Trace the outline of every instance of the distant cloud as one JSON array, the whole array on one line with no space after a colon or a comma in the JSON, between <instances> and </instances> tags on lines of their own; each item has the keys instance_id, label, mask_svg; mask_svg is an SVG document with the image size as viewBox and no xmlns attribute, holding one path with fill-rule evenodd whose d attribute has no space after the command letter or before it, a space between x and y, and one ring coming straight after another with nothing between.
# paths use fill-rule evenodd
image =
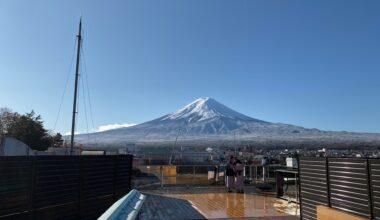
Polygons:
<instances>
[{"instance_id":1,"label":"distant cloud","mask_svg":"<svg viewBox=\"0 0 380 220\"><path fill-rule=\"evenodd\" d=\"M98 127L96 132L100 132L109 130L113 129L122 128L130 127L135 125L137 125L132 123L130 124L127 123L123 124L115 124L103 125Z\"/></svg>"},{"instance_id":2,"label":"distant cloud","mask_svg":"<svg viewBox=\"0 0 380 220\"><path fill-rule=\"evenodd\" d=\"M116 122L116 124L112 124L104 125L99 126L97 129L92 129L87 133L101 132L105 131L119 128L123 128L130 127L135 125L137 124L131 123L117 124ZM85 131L76 131L75 134L85 134L88 132L84 130ZM66 132L62 135L71 135L71 132Z\"/></svg>"},{"instance_id":3,"label":"distant cloud","mask_svg":"<svg viewBox=\"0 0 380 220\"><path fill-rule=\"evenodd\" d=\"M75 135L86 133L86 132L81 131L77 131L76 130ZM71 132L66 132L62 134L65 136L70 135L71 135Z\"/></svg>"}]
</instances>

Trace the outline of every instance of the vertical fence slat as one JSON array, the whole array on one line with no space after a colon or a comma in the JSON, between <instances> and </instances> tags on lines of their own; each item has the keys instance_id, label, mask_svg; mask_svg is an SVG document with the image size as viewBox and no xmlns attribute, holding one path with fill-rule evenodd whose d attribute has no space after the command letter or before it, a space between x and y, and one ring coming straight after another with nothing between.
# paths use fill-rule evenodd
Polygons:
<instances>
[{"instance_id":1,"label":"vertical fence slat","mask_svg":"<svg viewBox=\"0 0 380 220\"><path fill-rule=\"evenodd\" d=\"M132 162L133 159L131 155L113 156L23 156L9 157L5 156L0 158L0 192L3 196L0 197L0 219L6 218L17 219L91 219L99 217L115 200L129 192L131 188Z\"/></svg>"},{"instance_id":2,"label":"vertical fence slat","mask_svg":"<svg viewBox=\"0 0 380 220\"><path fill-rule=\"evenodd\" d=\"M29 207L28 212L29 210L29 215L30 219L33 219L34 215L33 206L33 198L35 182L35 177L36 161L36 157L31 157L33 158L30 158L32 162L32 166L31 171L29 183L30 184L29 199Z\"/></svg>"},{"instance_id":3,"label":"vertical fence slat","mask_svg":"<svg viewBox=\"0 0 380 220\"><path fill-rule=\"evenodd\" d=\"M371 175L371 169L370 164L368 158L366 161L367 172L368 184L369 201L369 204L368 204L370 208L370 219L373 219L374 218L373 211L373 206L372 197L373 199L372 192Z\"/></svg>"},{"instance_id":4,"label":"vertical fence slat","mask_svg":"<svg viewBox=\"0 0 380 220\"><path fill-rule=\"evenodd\" d=\"M82 193L81 193L83 189L83 175L82 177L83 169L83 157L80 157L79 160L79 189L77 195L78 193L78 211L77 213L78 219L81 219L82 215L81 217L81 213L80 209L81 211L82 197Z\"/></svg>"},{"instance_id":5,"label":"vertical fence slat","mask_svg":"<svg viewBox=\"0 0 380 220\"><path fill-rule=\"evenodd\" d=\"M372 215L373 219L380 219L380 160L376 159L369 159L369 171L371 190L371 195L372 211Z\"/></svg>"},{"instance_id":6,"label":"vertical fence slat","mask_svg":"<svg viewBox=\"0 0 380 220\"><path fill-rule=\"evenodd\" d=\"M328 202L328 206L331 207L331 197L330 184L329 169L329 158L326 157L325 159L326 161L326 182L327 186Z\"/></svg>"},{"instance_id":7,"label":"vertical fence slat","mask_svg":"<svg viewBox=\"0 0 380 220\"><path fill-rule=\"evenodd\" d=\"M119 157L115 157L113 163L113 190L112 189L113 195L113 200L114 202L117 201L116 194L116 183L117 173L119 172L118 168L117 164L118 166Z\"/></svg>"}]
</instances>

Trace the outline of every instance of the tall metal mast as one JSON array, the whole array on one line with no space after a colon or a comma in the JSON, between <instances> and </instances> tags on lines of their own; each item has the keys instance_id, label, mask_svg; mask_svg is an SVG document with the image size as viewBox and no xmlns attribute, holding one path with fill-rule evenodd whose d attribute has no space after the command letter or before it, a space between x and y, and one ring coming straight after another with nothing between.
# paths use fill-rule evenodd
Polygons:
<instances>
[{"instance_id":1,"label":"tall metal mast","mask_svg":"<svg viewBox=\"0 0 380 220\"><path fill-rule=\"evenodd\" d=\"M79 29L79 31L77 37L77 50L76 69L75 78L74 97L73 109L72 118L71 139L70 154L71 155L73 155L74 149L74 141L75 127L76 117L77 111L76 113L77 107L77 103L78 83L79 73L80 55L80 51L82 38L81 34L82 24L82 18L80 18Z\"/></svg>"}]
</instances>

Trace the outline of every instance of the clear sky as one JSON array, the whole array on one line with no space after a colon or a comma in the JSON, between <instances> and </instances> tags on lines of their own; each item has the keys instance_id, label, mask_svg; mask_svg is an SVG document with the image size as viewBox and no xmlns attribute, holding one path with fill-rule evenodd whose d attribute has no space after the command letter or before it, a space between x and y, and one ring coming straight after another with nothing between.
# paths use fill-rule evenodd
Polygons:
<instances>
[{"instance_id":1,"label":"clear sky","mask_svg":"<svg viewBox=\"0 0 380 220\"><path fill-rule=\"evenodd\" d=\"M22 113L34 110L43 117L47 127L53 130L72 57L79 17L83 15L84 35L83 47L86 66L89 88L92 104L94 127L117 123L140 123L167 114L200 97L208 96L246 115L267 121L287 123L326 130L338 130L380 132L380 1L342 0L197 0L185 1L179 0L89 1L67 0L63 1L43 0L28 1L12 0L1 0L0 5L0 105ZM74 67L71 76L56 129L62 132L70 131ZM80 96L78 130L86 130L83 100Z\"/></svg>"}]
</instances>

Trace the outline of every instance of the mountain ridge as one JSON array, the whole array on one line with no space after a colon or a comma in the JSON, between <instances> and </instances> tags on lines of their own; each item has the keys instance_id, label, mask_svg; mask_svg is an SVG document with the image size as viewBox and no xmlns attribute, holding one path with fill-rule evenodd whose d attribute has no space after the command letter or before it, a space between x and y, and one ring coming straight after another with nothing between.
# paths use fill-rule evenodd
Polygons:
<instances>
[{"instance_id":1,"label":"mountain ridge","mask_svg":"<svg viewBox=\"0 0 380 220\"><path fill-rule=\"evenodd\" d=\"M99 143L106 144L137 143L141 142L158 144L173 141L177 136L182 140L194 141L201 140L203 144L209 140L219 141L233 140L238 135L239 139L254 143L259 141L261 143L266 142L288 140L295 143L309 141L316 142L324 140L331 143L348 141L359 142L373 142L380 143L380 134L373 134L349 132L325 131L313 128L311 129L289 124L279 123L273 123L253 118L240 113L232 109L209 97L204 97L198 99L174 112L152 120L126 128L121 128L84 135L75 136L78 143L92 144Z\"/></svg>"}]
</instances>

